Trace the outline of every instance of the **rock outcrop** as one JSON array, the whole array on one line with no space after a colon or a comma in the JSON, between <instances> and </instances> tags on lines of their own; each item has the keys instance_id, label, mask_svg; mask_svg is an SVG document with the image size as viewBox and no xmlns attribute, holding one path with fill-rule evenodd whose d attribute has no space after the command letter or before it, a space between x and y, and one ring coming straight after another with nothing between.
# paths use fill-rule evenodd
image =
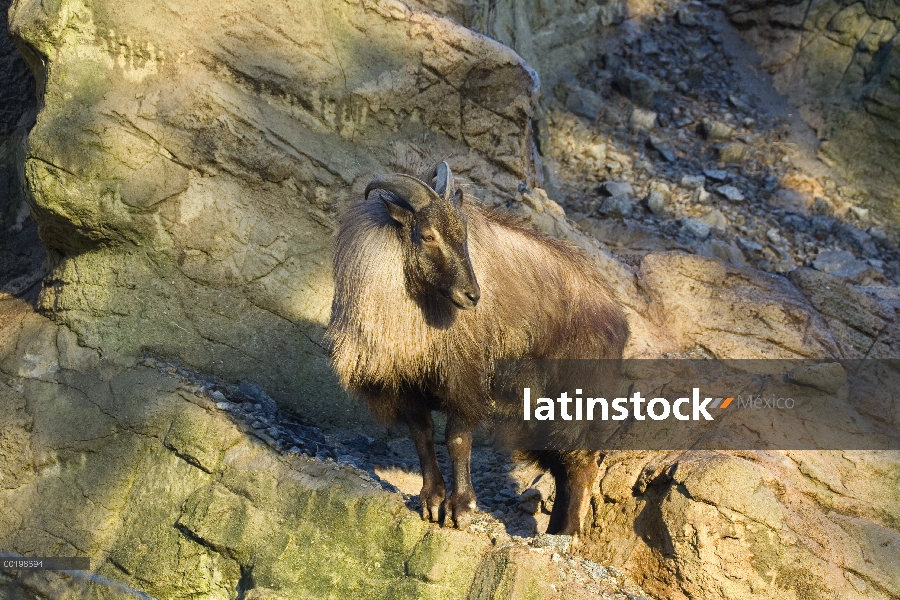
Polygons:
<instances>
[{"instance_id":1,"label":"rock outcrop","mask_svg":"<svg viewBox=\"0 0 900 600\"><path fill-rule=\"evenodd\" d=\"M485 198L500 201L521 182L533 186L540 177L531 126L538 89L535 73L510 49L451 22L391 0L323 3L311 7L233 2L214 7L66 2L50 7L26 0L13 4L10 23L39 79L43 109L30 136L24 165L33 206L49 249L60 256L41 295L41 306L72 327L86 344L109 356L133 355L145 349L184 360L212 373L259 380L278 401L323 422L361 418L357 406L337 390L320 344L330 305L330 239L338 203L399 160L413 162L416 143L429 158L454 155L455 166Z\"/></svg>"},{"instance_id":2,"label":"rock outcrop","mask_svg":"<svg viewBox=\"0 0 900 600\"><path fill-rule=\"evenodd\" d=\"M552 561L551 552L480 534L428 527L397 493L389 492L364 472L344 464L279 453L248 432L194 388L147 366L120 367L104 361L96 350L80 346L73 332L33 313L29 304L0 294L0 504L0 550L28 556L90 556L91 572L18 571L0 568L0 596L5 598L64 599L140 597L171 598L396 598L587 598L597 593L640 593L622 577L592 577L581 561Z\"/></svg>"},{"instance_id":3,"label":"rock outcrop","mask_svg":"<svg viewBox=\"0 0 900 600\"><path fill-rule=\"evenodd\" d=\"M900 208L897 198L900 182L896 166L900 160L900 103L900 8L896 3L854 2L848 0L810 1L775 1L731 1L724 6L732 21L756 47L763 59L763 66L773 73L776 86L799 106L805 120L816 129L821 141L820 157L861 192L860 197L874 212L896 224Z\"/></svg>"}]
</instances>

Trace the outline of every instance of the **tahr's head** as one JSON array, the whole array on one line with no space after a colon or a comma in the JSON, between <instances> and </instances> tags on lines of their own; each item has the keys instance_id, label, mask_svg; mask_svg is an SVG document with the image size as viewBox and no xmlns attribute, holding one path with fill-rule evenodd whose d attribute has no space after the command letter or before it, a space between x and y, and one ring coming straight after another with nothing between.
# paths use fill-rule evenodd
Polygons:
<instances>
[{"instance_id":1,"label":"tahr's head","mask_svg":"<svg viewBox=\"0 0 900 600\"><path fill-rule=\"evenodd\" d=\"M433 186L406 174L392 174L379 177L368 184L365 191L366 199L374 189L389 192L378 195L393 219L401 226L404 238L410 244L405 267L408 276L416 285L432 289L449 299L460 309L469 309L476 306L480 298L480 289L468 254L467 221L462 209L463 193L455 188L451 171L446 162L440 162L432 172Z\"/></svg>"}]
</instances>

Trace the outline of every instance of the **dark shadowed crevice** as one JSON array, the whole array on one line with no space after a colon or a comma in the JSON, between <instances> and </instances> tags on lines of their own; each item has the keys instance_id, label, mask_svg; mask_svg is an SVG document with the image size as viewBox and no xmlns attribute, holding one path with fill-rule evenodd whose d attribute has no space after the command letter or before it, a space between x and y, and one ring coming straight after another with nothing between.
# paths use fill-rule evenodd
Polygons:
<instances>
[{"instance_id":1,"label":"dark shadowed crevice","mask_svg":"<svg viewBox=\"0 0 900 600\"><path fill-rule=\"evenodd\" d=\"M48 256L25 198L22 166L24 158L24 142L35 121L37 110L35 80L9 34L7 16L11 0L0 0L0 87L0 292L14 295L34 303L40 288L40 282L48 268Z\"/></svg>"}]
</instances>

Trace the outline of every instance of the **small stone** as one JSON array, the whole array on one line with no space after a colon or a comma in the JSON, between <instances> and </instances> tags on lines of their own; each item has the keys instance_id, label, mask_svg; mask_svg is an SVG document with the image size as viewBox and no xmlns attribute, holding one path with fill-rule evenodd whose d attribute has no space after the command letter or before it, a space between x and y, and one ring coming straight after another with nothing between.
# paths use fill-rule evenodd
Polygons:
<instances>
[{"instance_id":1,"label":"small stone","mask_svg":"<svg viewBox=\"0 0 900 600\"><path fill-rule=\"evenodd\" d=\"M656 124L657 113L649 110L643 109L638 107L634 107L630 119L630 126L633 131L637 132L648 131L654 128Z\"/></svg>"},{"instance_id":2,"label":"small stone","mask_svg":"<svg viewBox=\"0 0 900 600\"><path fill-rule=\"evenodd\" d=\"M758 252L762 251L762 246L758 243L740 236L737 236L736 240L739 246L744 250L754 252Z\"/></svg>"},{"instance_id":3,"label":"small stone","mask_svg":"<svg viewBox=\"0 0 900 600\"><path fill-rule=\"evenodd\" d=\"M706 223L694 218L684 217L681 222L681 230L691 235L701 241L709 237L710 233L710 228Z\"/></svg>"},{"instance_id":4,"label":"small stone","mask_svg":"<svg viewBox=\"0 0 900 600\"><path fill-rule=\"evenodd\" d=\"M607 181L600 185L600 188L602 192L609 196L616 196L625 194L630 195L634 195L634 190L631 184L627 182Z\"/></svg>"},{"instance_id":5,"label":"small stone","mask_svg":"<svg viewBox=\"0 0 900 600\"><path fill-rule=\"evenodd\" d=\"M227 399L225 395L219 390L214 390L209 396L218 403L225 402Z\"/></svg>"},{"instance_id":6,"label":"small stone","mask_svg":"<svg viewBox=\"0 0 900 600\"><path fill-rule=\"evenodd\" d=\"M719 161L723 163L730 163L732 164L741 162L743 158L745 150L745 145L741 142L726 143L717 149Z\"/></svg>"},{"instance_id":7,"label":"small stone","mask_svg":"<svg viewBox=\"0 0 900 600\"><path fill-rule=\"evenodd\" d=\"M680 185L687 189L697 189L703 187L705 180L705 176L699 175L695 176L685 175L681 178Z\"/></svg>"},{"instance_id":8,"label":"small stone","mask_svg":"<svg viewBox=\"0 0 900 600\"><path fill-rule=\"evenodd\" d=\"M839 231L845 239L851 240L856 247L865 255L869 257L873 257L878 255L878 250L871 236L865 231L851 225L843 225Z\"/></svg>"},{"instance_id":9,"label":"small stone","mask_svg":"<svg viewBox=\"0 0 900 600\"><path fill-rule=\"evenodd\" d=\"M621 194L605 199L598 210L600 214L608 218L627 218L631 216L634 208L634 200L629 194Z\"/></svg>"},{"instance_id":10,"label":"small stone","mask_svg":"<svg viewBox=\"0 0 900 600\"><path fill-rule=\"evenodd\" d=\"M733 128L724 122L705 120L700 125L700 133L707 141L714 142L727 141L731 139L733 134Z\"/></svg>"},{"instance_id":11,"label":"small stone","mask_svg":"<svg viewBox=\"0 0 900 600\"><path fill-rule=\"evenodd\" d=\"M568 93L566 100L566 108L576 114L591 119L595 119L599 114L603 106L603 101L595 92L578 87L574 87Z\"/></svg>"},{"instance_id":12,"label":"small stone","mask_svg":"<svg viewBox=\"0 0 900 600\"><path fill-rule=\"evenodd\" d=\"M654 79L640 72L630 69L623 69L616 78L615 83L620 92L639 106L649 108L653 103L660 88L659 83Z\"/></svg>"},{"instance_id":13,"label":"small stone","mask_svg":"<svg viewBox=\"0 0 900 600\"><path fill-rule=\"evenodd\" d=\"M714 231L722 233L726 231L728 224L727 220L722 212L717 209L712 209L697 219L699 221L709 226Z\"/></svg>"},{"instance_id":14,"label":"small stone","mask_svg":"<svg viewBox=\"0 0 900 600\"><path fill-rule=\"evenodd\" d=\"M690 198L691 202L701 204L706 204L710 203L711 197L708 191L706 191L704 187L701 186L693 191Z\"/></svg>"},{"instance_id":15,"label":"small stone","mask_svg":"<svg viewBox=\"0 0 900 600\"><path fill-rule=\"evenodd\" d=\"M836 276L854 280L860 279L872 267L865 262L857 259L850 252L844 251L824 251L819 253L812 263L813 267L819 270Z\"/></svg>"},{"instance_id":16,"label":"small stone","mask_svg":"<svg viewBox=\"0 0 900 600\"><path fill-rule=\"evenodd\" d=\"M882 241L887 241L887 235L883 228L877 227L871 227L868 231L869 235L873 238Z\"/></svg>"},{"instance_id":17,"label":"small stone","mask_svg":"<svg viewBox=\"0 0 900 600\"><path fill-rule=\"evenodd\" d=\"M869 211L868 209L855 206L850 206L850 210L858 220L868 222L869 218Z\"/></svg>"},{"instance_id":18,"label":"small stone","mask_svg":"<svg viewBox=\"0 0 900 600\"><path fill-rule=\"evenodd\" d=\"M732 94L728 98L730 104L735 108L742 111L746 112L750 112L752 109L746 102L736 95Z\"/></svg>"},{"instance_id":19,"label":"small stone","mask_svg":"<svg viewBox=\"0 0 900 600\"><path fill-rule=\"evenodd\" d=\"M717 188L716 189L717 192L727 199L734 202L742 202L745 198L741 191L734 186L730 185L724 185Z\"/></svg>"},{"instance_id":20,"label":"small stone","mask_svg":"<svg viewBox=\"0 0 900 600\"><path fill-rule=\"evenodd\" d=\"M679 92L684 93L689 92L691 88L690 83L684 80L682 80L677 82L675 87Z\"/></svg>"},{"instance_id":21,"label":"small stone","mask_svg":"<svg viewBox=\"0 0 900 600\"><path fill-rule=\"evenodd\" d=\"M665 198L663 194L657 191L651 191L645 199L646 204L651 213L658 215L662 214L665 208Z\"/></svg>"},{"instance_id":22,"label":"small stone","mask_svg":"<svg viewBox=\"0 0 900 600\"><path fill-rule=\"evenodd\" d=\"M728 171L721 169L704 169L703 172L706 177L712 180L721 182L727 180L729 175Z\"/></svg>"},{"instance_id":23,"label":"small stone","mask_svg":"<svg viewBox=\"0 0 900 600\"><path fill-rule=\"evenodd\" d=\"M844 278L856 283L861 283L867 278L878 274L867 262L858 260L847 264L838 269L831 272L833 276Z\"/></svg>"},{"instance_id":24,"label":"small stone","mask_svg":"<svg viewBox=\"0 0 900 600\"><path fill-rule=\"evenodd\" d=\"M771 228L767 230L766 235L770 242L774 244L779 246L784 245L786 241L779 233L775 228Z\"/></svg>"},{"instance_id":25,"label":"small stone","mask_svg":"<svg viewBox=\"0 0 900 600\"><path fill-rule=\"evenodd\" d=\"M674 149L660 138L655 136L651 136L648 143L654 149L668 162L673 163L676 161L676 155Z\"/></svg>"}]
</instances>

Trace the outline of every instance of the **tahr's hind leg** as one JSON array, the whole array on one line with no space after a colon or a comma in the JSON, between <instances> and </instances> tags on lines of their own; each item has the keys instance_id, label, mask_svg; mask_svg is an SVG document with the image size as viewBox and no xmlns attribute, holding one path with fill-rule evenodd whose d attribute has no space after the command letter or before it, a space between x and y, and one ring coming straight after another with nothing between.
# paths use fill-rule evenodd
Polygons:
<instances>
[{"instance_id":1,"label":"tahr's hind leg","mask_svg":"<svg viewBox=\"0 0 900 600\"><path fill-rule=\"evenodd\" d=\"M445 502L445 518L451 519L457 528L463 529L470 524L476 505L476 496L472 485L470 468L473 428L461 419L452 415L448 415L446 434L446 442L453 469L453 490Z\"/></svg>"},{"instance_id":2,"label":"tahr's hind leg","mask_svg":"<svg viewBox=\"0 0 900 600\"><path fill-rule=\"evenodd\" d=\"M445 498L445 487L442 475L437 461L434 443L434 424L429 410L423 409L416 411L410 411L405 414L405 420L409 428L410 436L416 448L419 457L423 480L423 486L419 495L422 508L422 518L434 522L440 522L441 516L440 511Z\"/></svg>"},{"instance_id":3,"label":"tahr's hind leg","mask_svg":"<svg viewBox=\"0 0 900 600\"><path fill-rule=\"evenodd\" d=\"M584 530L593 487L597 477L599 452L577 451L575 452L560 452L551 460L549 466L556 483L556 495L547 533L566 535L580 535Z\"/></svg>"}]
</instances>

